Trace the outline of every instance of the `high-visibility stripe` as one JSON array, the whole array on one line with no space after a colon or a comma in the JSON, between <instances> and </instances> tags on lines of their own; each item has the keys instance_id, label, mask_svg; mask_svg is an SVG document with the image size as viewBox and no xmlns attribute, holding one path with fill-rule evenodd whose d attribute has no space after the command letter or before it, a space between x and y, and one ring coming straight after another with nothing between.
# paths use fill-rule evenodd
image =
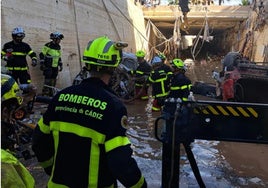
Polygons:
<instances>
[{"instance_id":1,"label":"high-visibility stripe","mask_svg":"<svg viewBox=\"0 0 268 188\"><path fill-rule=\"evenodd\" d=\"M141 99L148 99L150 97L146 96L142 96Z\"/></svg>"},{"instance_id":2,"label":"high-visibility stripe","mask_svg":"<svg viewBox=\"0 0 268 188\"><path fill-rule=\"evenodd\" d=\"M43 132L45 134L49 134L50 132L50 127L47 125L43 123L43 118L42 116L38 122L38 125L42 133Z\"/></svg>"},{"instance_id":3,"label":"high-visibility stripe","mask_svg":"<svg viewBox=\"0 0 268 188\"><path fill-rule=\"evenodd\" d=\"M52 165L54 160L54 159L52 156L49 160L41 162L39 162L40 166L43 166L41 167L46 168Z\"/></svg>"},{"instance_id":4,"label":"high-visibility stripe","mask_svg":"<svg viewBox=\"0 0 268 188\"><path fill-rule=\"evenodd\" d=\"M12 52L12 55L22 56L26 56L27 54L28 53L18 52Z\"/></svg>"},{"instance_id":5,"label":"high-visibility stripe","mask_svg":"<svg viewBox=\"0 0 268 188\"><path fill-rule=\"evenodd\" d=\"M76 124L65 122L60 122L54 121L50 123L50 128L53 132L55 130L57 131L71 133L75 134L81 137L92 138L92 140L98 144L104 144L106 136L105 135L98 132L92 129Z\"/></svg>"},{"instance_id":6,"label":"high-visibility stripe","mask_svg":"<svg viewBox=\"0 0 268 188\"><path fill-rule=\"evenodd\" d=\"M143 72L138 70L136 70L136 75L137 73L142 75L146 73Z\"/></svg>"},{"instance_id":7,"label":"high-visibility stripe","mask_svg":"<svg viewBox=\"0 0 268 188\"><path fill-rule=\"evenodd\" d=\"M248 118L251 117L258 118L258 113L251 107L247 107L247 108L240 106L234 106L236 107L230 106L225 106L215 105L217 106L211 105L206 105L208 106L197 107L194 109L194 113L197 114L203 113L204 114L220 115L229 116L234 116L238 117L240 116Z\"/></svg>"},{"instance_id":8,"label":"high-visibility stripe","mask_svg":"<svg viewBox=\"0 0 268 188\"><path fill-rule=\"evenodd\" d=\"M208 106L208 109L215 115L219 115L219 114L212 106Z\"/></svg>"},{"instance_id":9,"label":"high-visibility stripe","mask_svg":"<svg viewBox=\"0 0 268 188\"><path fill-rule=\"evenodd\" d=\"M209 114L209 112L205 109L204 109L201 111L205 114Z\"/></svg>"},{"instance_id":10,"label":"high-visibility stripe","mask_svg":"<svg viewBox=\"0 0 268 188\"><path fill-rule=\"evenodd\" d=\"M100 148L99 147L95 142L91 142L91 149L90 156L89 169L88 180L89 178L89 183L88 187L97 187L98 183L98 179L99 165Z\"/></svg>"},{"instance_id":11,"label":"high-visibility stripe","mask_svg":"<svg viewBox=\"0 0 268 188\"><path fill-rule=\"evenodd\" d=\"M189 88L187 89L191 89L192 85L193 84L188 84L190 85L176 86L170 87L171 90L177 90L181 89L181 90Z\"/></svg>"},{"instance_id":12,"label":"high-visibility stripe","mask_svg":"<svg viewBox=\"0 0 268 188\"><path fill-rule=\"evenodd\" d=\"M240 111L242 115L246 117L250 117L250 116L242 107L238 107L236 108Z\"/></svg>"},{"instance_id":13,"label":"high-visibility stripe","mask_svg":"<svg viewBox=\"0 0 268 188\"><path fill-rule=\"evenodd\" d=\"M226 108L228 109L231 114L232 112L232 115L237 116L239 116L239 114L235 111L233 107L227 106Z\"/></svg>"},{"instance_id":14,"label":"high-visibility stripe","mask_svg":"<svg viewBox=\"0 0 268 188\"><path fill-rule=\"evenodd\" d=\"M258 113L252 108L247 108L252 115L256 118L258 117Z\"/></svg>"},{"instance_id":15,"label":"high-visibility stripe","mask_svg":"<svg viewBox=\"0 0 268 188\"><path fill-rule=\"evenodd\" d=\"M7 67L8 70L28 70L28 67Z\"/></svg>"},{"instance_id":16,"label":"high-visibility stripe","mask_svg":"<svg viewBox=\"0 0 268 188\"><path fill-rule=\"evenodd\" d=\"M227 116L228 115L230 114L226 111L225 110L222 106L217 106L218 109L222 114Z\"/></svg>"},{"instance_id":17,"label":"high-visibility stripe","mask_svg":"<svg viewBox=\"0 0 268 188\"><path fill-rule=\"evenodd\" d=\"M116 137L110 140L105 143L105 151L108 152L118 147L123 146L130 144L130 142L128 138L124 136L120 136Z\"/></svg>"},{"instance_id":18,"label":"high-visibility stripe","mask_svg":"<svg viewBox=\"0 0 268 188\"><path fill-rule=\"evenodd\" d=\"M158 107L154 107L153 105L152 110L156 111L160 111L162 109Z\"/></svg>"},{"instance_id":19,"label":"high-visibility stripe","mask_svg":"<svg viewBox=\"0 0 268 188\"><path fill-rule=\"evenodd\" d=\"M188 101L188 98L184 97L183 96L182 101Z\"/></svg>"},{"instance_id":20,"label":"high-visibility stripe","mask_svg":"<svg viewBox=\"0 0 268 188\"><path fill-rule=\"evenodd\" d=\"M155 95L155 97L163 97L167 96L169 92L165 92L167 93L163 93Z\"/></svg>"}]
</instances>

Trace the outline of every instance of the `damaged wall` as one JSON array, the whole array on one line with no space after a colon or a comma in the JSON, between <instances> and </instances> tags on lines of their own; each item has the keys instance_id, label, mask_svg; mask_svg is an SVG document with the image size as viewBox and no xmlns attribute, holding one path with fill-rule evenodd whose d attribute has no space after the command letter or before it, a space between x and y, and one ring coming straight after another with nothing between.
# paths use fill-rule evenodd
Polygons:
<instances>
[{"instance_id":1,"label":"damaged wall","mask_svg":"<svg viewBox=\"0 0 268 188\"><path fill-rule=\"evenodd\" d=\"M102 0L25 0L21 1L13 0L1 0L1 48L5 42L11 41L11 32L14 27L20 26L24 28L26 35L24 41L30 44L34 51L39 54L43 45L50 40L49 36L51 32L58 31L64 33L64 38L61 43L62 49L62 57L64 66L63 71L59 74L57 87L62 88L71 85L73 79L80 70L83 65L80 61L84 48L89 40L99 36L106 35L112 39L128 42L129 46L124 50L127 52L134 52L138 49L142 48L146 45L144 20L142 10L133 5L133 0L122 1ZM38 91L42 90L43 77L38 65L34 68L30 67L30 71L32 76L32 81L34 85L38 86Z\"/></svg>"},{"instance_id":2,"label":"damaged wall","mask_svg":"<svg viewBox=\"0 0 268 188\"><path fill-rule=\"evenodd\" d=\"M245 21L236 26L235 28L224 33L224 39L222 45L223 49L230 49L230 51L238 51L242 52L244 56L249 58L251 61L258 62L268 62L268 34L267 36L268 30L268 1L264 1L262 5L260 0L259 0L252 4L251 7L252 11L249 12L249 18Z\"/></svg>"}]
</instances>

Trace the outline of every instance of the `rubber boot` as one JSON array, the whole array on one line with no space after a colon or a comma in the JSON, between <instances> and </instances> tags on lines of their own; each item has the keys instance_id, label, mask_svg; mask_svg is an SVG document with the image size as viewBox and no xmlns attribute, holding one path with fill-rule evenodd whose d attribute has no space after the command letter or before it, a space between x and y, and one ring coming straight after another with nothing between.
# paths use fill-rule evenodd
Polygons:
<instances>
[{"instance_id":1,"label":"rubber boot","mask_svg":"<svg viewBox=\"0 0 268 188\"><path fill-rule=\"evenodd\" d=\"M50 86L55 87L56 85L56 79L50 79ZM50 88L49 94L51 95L49 96L53 96L57 93L55 93L53 88Z\"/></svg>"},{"instance_id":2,"label":"rubber boot","mask_svg":"<svg viewBox=\"0 0 268 188\"><path fill-rule=\"evenodd\" d=\"M42 91L42 95L45 96L49 96L50 88L46 86L50 86L50 82L52 82L50 80L52 79L45 79L44 81L44 85Z\"/></svg>"}]
</instances>

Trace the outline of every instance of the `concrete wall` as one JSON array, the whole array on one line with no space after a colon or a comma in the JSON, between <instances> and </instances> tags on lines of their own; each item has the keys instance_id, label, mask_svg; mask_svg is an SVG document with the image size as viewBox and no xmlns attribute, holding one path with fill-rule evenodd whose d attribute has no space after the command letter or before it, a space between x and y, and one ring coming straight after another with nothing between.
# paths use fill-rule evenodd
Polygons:
<instances>
[{"instance_id":1,"label":"concrete wall","mask_svg":"<svg viewBox=\"0 0 268 188\"><path fill-rule=\"evenodd\" d=\"M63 55L62 57L64 65L63 71L59 75L57 85L58 89L71 85L73 79L80 70L83 64L80 61L84 48L89 40L99 36L106 35L113 40L121 40L129 43L129 47L125 51L130 52L134 52L138 49L146 49L147 44L143 14L140 8L133 6L133 1L131 0L45 0L1 0L1 47L6 42L11 41L11 32L14 27L20 26L24 28L26 33L25 42L29 43L35 52L39 54L43 45L50 40L49 36L51 32L58 31L63 33L65 37L61 43ZM33 83L37 86L39 91L41 91L43 80L42 72L40 71L39 66L34 68L30 68Z\"/></svg>"},{"instance_id":2,"label":"concrete wall","mask_svg":"<svg viewBox=\"0 0 268 188\"><path fill-rule=\"evenodd\" d=\"M267 61L268 55L268 34L267 36L268 30L268 1L264 1L264 11L260 11L258 7L251 6L251 11L249 12L249 16L247 20L238 25L234 29L224 32L223 39L221 45L225 50L232 51L239 51L241 52L252 61L257 62L262 62ZM259 5L260 1L261 0L257 0L256 5Z\"/></svg>"}]
</instances>

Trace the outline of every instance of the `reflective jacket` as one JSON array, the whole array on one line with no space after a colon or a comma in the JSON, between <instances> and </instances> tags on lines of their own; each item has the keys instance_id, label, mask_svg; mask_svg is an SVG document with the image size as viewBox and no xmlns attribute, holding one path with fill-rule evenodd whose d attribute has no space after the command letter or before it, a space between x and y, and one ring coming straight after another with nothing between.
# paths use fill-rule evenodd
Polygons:
<instances>
[{"instance_id":1,"label":"reflective jacket","mask_svg":"<svg viewBox=\"0 0 268 188\"><path fill-rule=\"evenodd\" d=\"M152 67L147 63L148 62L144 60L143 62L139 63L137 69L134 71L132 71L132 74L135 74L136 78L142 78L144 76L149 75L152 69ZM144 79L137 79L135 85L136 86L143 86L143 85L146 80Z\"/></svg>"},{"instance_id":2,"label":"reflective jacket","mask_svg":"<svg viewBox=\"0 0 268 188\"><path fill-rule=\"evenodd\" d=\"M16 188L14 187L21 188L34 188L35 186L35 181L31 174L30 173L23 165L19 160L10 153L3 149L1 149L1 187L6 188Z\"/></svg>"},{"instance_id":3,"label":"reflective jacket","mask_svg":"<svg viewBox=\"0 0 268 188\"><path fill-rule=\"evenodd\" d=\"M7 66L8 70L27 70L28 68L26 57L28 54L31 58L32 59L37 59L36 53L35 53L27 43L23 42L21 42L17 44L14 43L14 41L7 42L9 43L4 44L1 54L2 60L5 56L5 58L7 61Z\"/></svg>"},{"instance_id":4,"label":"reflective jacket","mask_svg":"<svg viewBox=\"0 0 268 188\"><path fill-rule=\"evenodd\" d=\"M181 73L177 73L179 74L174 74L173 79L172 77L171 82L170 91L168 97L173 98L181 98L182 101L186 101L188 100L188 96L190 92L192 85L191 81L185 75Z\"/></svg>"},{"instance_id":5,"label":"reflective jacket","mask_svg":"<svg viewBox=\"0 0 268 188\"><path fill-rule=\"evenodd\" d=\"M51 41L51 42L46 43L43 47L41 53L39 54L40 60L44 60L44 65L47 67L53 67L55 68L59 66L62 66L61 57L61 47L60 45L55 43Z\"/></svg>"},{"instance_id":6,"label":"reflective jacket","mask_svg":"<svg viewBox=\"0 0 268 188\"><path fill-rule=\"evenodd\" d=\"M170 67L164 64L160 67L159 67L152 71L148 79L149 83L153 84L152 85L152 93L155 98L164 97L165 97L168 95L170 84L170 80L173 74Z\"/></svg>"},{"instance_id":7,"label":"reflective jacket","mask_svg":"<svg viewBox=\"0 0 268 188\"><path fill-rule=\"evenodd\" d=\"M146 182L139 169L135 160L131 157L132 153L129 140L126 135L127 117L127 111L125 107L122 103L100 79L94 78L84 79L81 84L69 87L59 92L53 99L43 117L39 120L38 125L34 132L33 139L33 149L41 165L51 177L48 183L48 188L57 187L85 188L114 187L117 179L126 187L146 187Z\"/></svg>"}]
</instances>

